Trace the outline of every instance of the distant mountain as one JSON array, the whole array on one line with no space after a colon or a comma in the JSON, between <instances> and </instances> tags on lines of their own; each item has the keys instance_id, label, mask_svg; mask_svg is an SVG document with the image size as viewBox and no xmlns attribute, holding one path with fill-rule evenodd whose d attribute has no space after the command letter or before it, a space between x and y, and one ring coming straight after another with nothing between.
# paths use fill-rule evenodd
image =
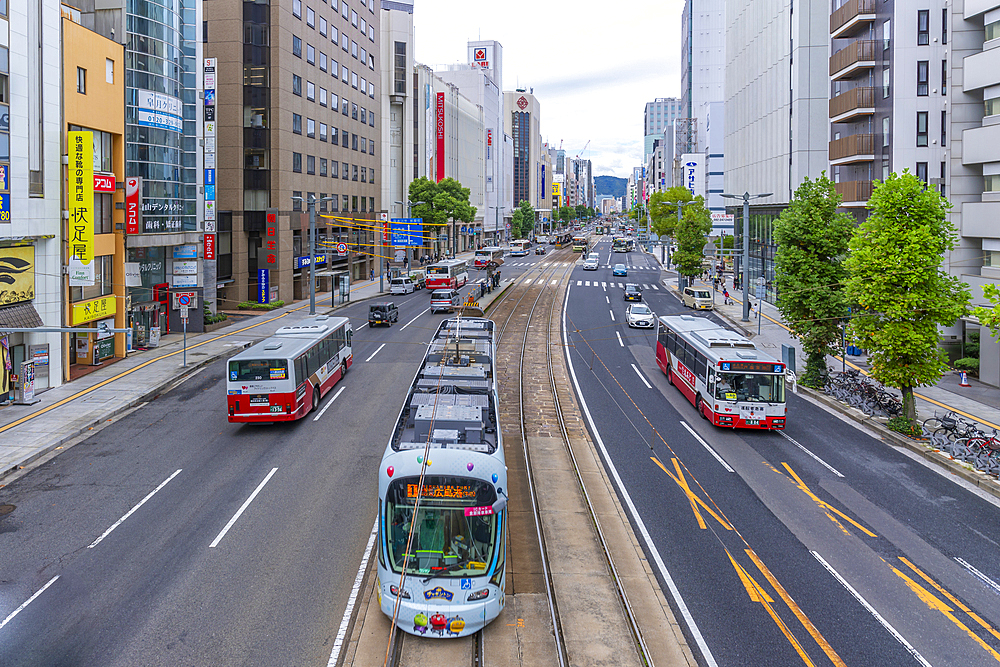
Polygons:
<instances>
[{"instance_id":1,"label":"distant mountain","mask_svg":"<svg viewBox=\"0 0 1000 667\"><path fill-rule=\"evenodd\" d=\"M603 175L594 177L595 185L596 195L609 195L617 198L624 197L628 179L611 176Z\"/></svg>"}]
</instances>

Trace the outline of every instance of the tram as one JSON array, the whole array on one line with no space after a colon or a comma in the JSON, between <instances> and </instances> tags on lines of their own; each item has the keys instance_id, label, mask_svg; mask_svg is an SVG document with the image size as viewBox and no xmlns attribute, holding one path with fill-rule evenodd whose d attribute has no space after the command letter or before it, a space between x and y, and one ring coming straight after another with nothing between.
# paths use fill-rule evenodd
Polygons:
<instances>
[{"instance_id":1,"label":"tram","mask_svg":"<svg viewBox=\"0 0 1000 667\"><path fill-rule=\"evenodd\" d=\"M404 632L435 638L451 638L472 635L496 618L504 608L507 531L507 477L500 429L495 368L496 345L493 321L480 317L459 317L445 320L438 329L413 380L381 462L379 472L378 559L377 591L381 610Z\"/></svg>"}]
</instances>

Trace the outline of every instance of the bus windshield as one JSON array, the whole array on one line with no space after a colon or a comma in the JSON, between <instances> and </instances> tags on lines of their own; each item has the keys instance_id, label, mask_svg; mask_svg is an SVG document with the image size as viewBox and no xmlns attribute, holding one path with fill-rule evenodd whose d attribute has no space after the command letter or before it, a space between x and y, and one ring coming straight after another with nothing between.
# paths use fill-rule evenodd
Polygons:
<instances>
[{"instance_id":1,"label":"bus windshield","mask_svg":"<svg viewBox=\"0 0 1000 667\"><path fill-rule=\"evenodd\" d=\"M236 382L280 380L288 379L288 362L284 359L248 359L229 362L229 381Z\"/></svg>"},{"instance_id":2,"label":"bus windshield","mask_svg":"<svg viewBox=\"0 0 1000 667\"><path fill-rule=\"evenodd\" d=\"M484 481L466 478L426 476L424 481L422 498L414 521L414 509L418 485L418 478L396 480L388 490L386 500L386 524L388 528L389 562L393 571L402 572L405 562L408 574L453 577L481 576L486 574L496 545L497 516L490 508L497 497L491 486ZM412 525L413 534L409 554L407 546Z\"/></svg>"},{"instance_id":3,"label":"bus windshield","mask_svg":"<svg viewBox=\"0 0 1000 667\"><path fill-rule=\"evenodd\" d=\"M785 402L784 391L784 377L780 375L748 374L739 373L718 373L716 381L716 400L776 403L781 403Z\"/></svg>"}]
</instances>

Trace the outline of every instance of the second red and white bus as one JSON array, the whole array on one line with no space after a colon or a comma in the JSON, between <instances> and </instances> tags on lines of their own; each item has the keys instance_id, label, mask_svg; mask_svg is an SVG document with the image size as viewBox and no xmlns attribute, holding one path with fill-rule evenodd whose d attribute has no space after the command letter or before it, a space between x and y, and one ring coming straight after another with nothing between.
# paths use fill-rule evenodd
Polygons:
<instances>
[{"instance_id":1,"label":"second red and white bus","mask_svg":"<svg viewBox=\"0 0 1000 667\"><path fill-rule=\"evenodd\" d=\"M272 336L231 358L228 363L227 386L228 422L272 422L297 420L318 407L320 399L342 378L352 364L352 328L348 318L317 316L295 325L281 327Z\"/></svg>"},{"instance_id":2,"label":"second red and white bus","mask_svg":"<svg viewBox=\"0 0 1000 667\"><path fill-rule=\"evenodd\" d=\"M502 264L502 260L504 253L503 247L491 246L479 249L475 252L474 267L478 269L486 268L492 262L495 264Z\"/></svg>"},{"instance_id":3,"label":"second red and white bus","mask_svg":"<svg viewBox=\"0 0 1000 667\"><path fill-rule=\"evenodd\" d=\"M468 268L466 260L452 259L441 261L428 266L425 271L426 283L426 288L430 290L447 288L456 289L465 285L468 279Z\"/></svg>"},{"instance_id":4,"label":"second red and white bus","mask_svg":"<svg viewBox=\"0 0 1000 667\"><path fill-rule=\"evenodd\" d=\"M783 429L786 423L785 382L785 365L756 348L755 344L744 336L724 328L707 318L690 315L658 317L655 351L657 363L667 377L696 408L702 416L718 426L737 428Z\"/></svg>"},{"instance_id":5,"label":"second red and white bus","mask_svg":"<svg viewBox=\"0 0 1000 667\"><path fill-rule=\"evenodd\" d=\"M528 240L514 240L510 242L510 256L526 256L530 253L528 250L531 244Z\"/></svg>"}]
</instances>

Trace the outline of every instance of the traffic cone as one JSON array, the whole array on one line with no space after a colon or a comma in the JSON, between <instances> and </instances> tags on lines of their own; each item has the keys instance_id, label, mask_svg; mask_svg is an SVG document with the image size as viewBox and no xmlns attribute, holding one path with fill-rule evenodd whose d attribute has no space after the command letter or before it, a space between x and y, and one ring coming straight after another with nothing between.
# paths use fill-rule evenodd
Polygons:
<instances>
[{"instance_id":1,"label":"traffic cone","mask_svg":"<svg viewBox=\"0 0 1000 667\"><path fill-rule=\"evenodd\" d=\"M960 371L960 382L959 387L971 387L967 377L967 372L963 371Z\"/></svg>"}]
</instances>

